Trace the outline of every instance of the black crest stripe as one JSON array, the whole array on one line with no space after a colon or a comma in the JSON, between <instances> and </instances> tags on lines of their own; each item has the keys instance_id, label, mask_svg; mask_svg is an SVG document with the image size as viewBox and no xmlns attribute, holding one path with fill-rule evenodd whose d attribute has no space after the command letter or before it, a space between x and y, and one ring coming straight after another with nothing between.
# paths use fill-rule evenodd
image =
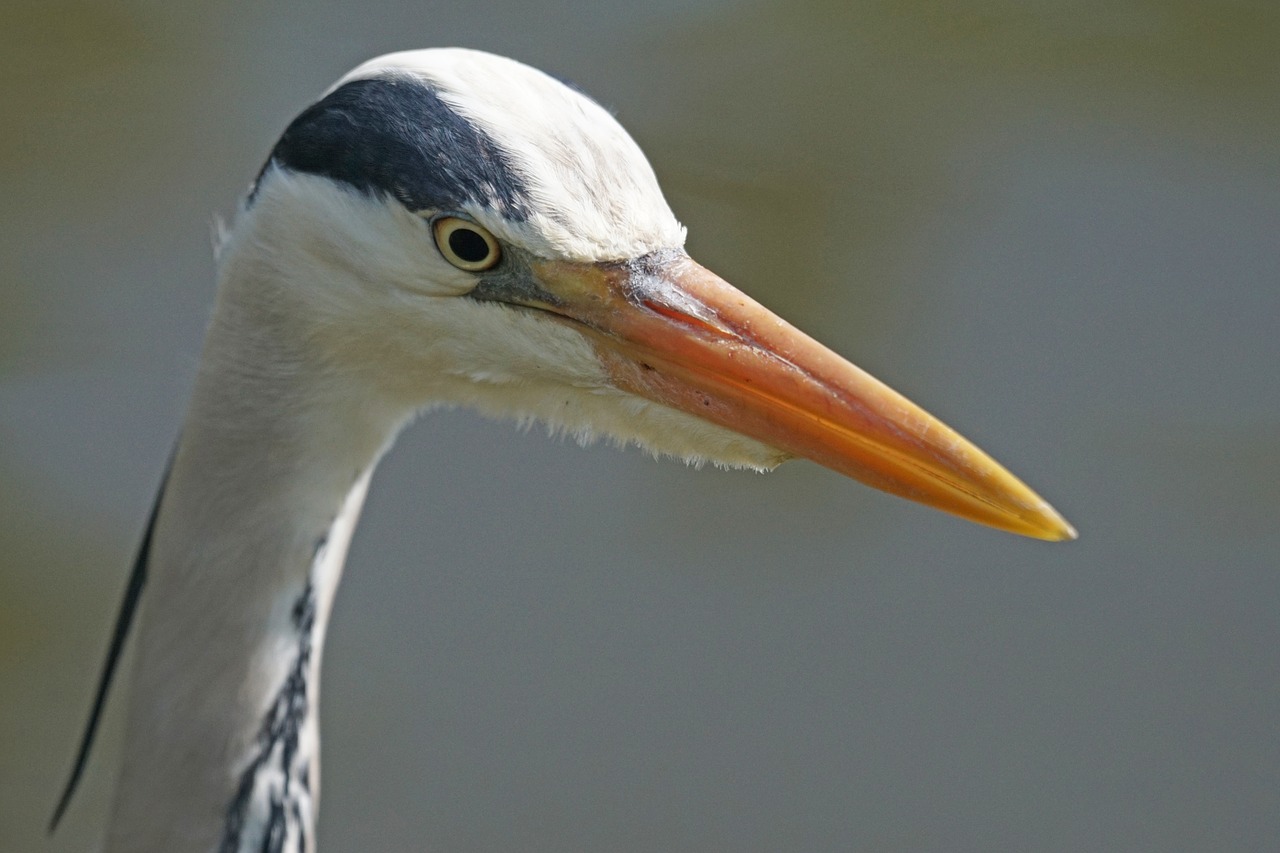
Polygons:
<instances>
[{"instance_id":1,"label":"black crest stripe","mask_svg":"<svg viewBox=\"0 0 1280 853\"><path fill-rule=\"evenodd\" d=\"M411 209L457 209L468 203L491 207L510 220L525 221L531 214L528 184L507 152L477 123L457 112L426 82L403 75L350 81L302 112L283 133L263 172L274 164L293 171L324 176L364 192L392 196Z\"/></svg>"}]
</instances>

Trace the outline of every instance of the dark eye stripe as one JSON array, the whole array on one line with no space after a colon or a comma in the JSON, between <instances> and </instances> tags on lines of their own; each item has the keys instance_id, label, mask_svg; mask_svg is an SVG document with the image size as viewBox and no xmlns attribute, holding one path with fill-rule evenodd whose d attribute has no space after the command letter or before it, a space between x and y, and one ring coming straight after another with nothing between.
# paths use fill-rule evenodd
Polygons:
<instances>
[{"instance_id":1,"label":"dark eye stripe","mask_svg":"<svg viewBox=\"0 0 1280 853\"><path fill-rule=\"evenodd\" d=\"M273 163L285 169L325 176L371 194L394 197L411 210L459 209L468 203L490 208L512 221L526 221L532 210L528 184L509 156L485 128L448 105L429 83L404 76L354 80L341 86L304 111L286 128L263 171Z\"/></svg>"}]
</instances>

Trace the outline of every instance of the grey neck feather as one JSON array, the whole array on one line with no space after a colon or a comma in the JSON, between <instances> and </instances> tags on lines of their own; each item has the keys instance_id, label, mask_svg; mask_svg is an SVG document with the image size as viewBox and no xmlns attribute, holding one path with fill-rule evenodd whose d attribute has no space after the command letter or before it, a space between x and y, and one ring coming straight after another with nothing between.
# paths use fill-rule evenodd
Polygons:
<instances>
[{"instance_id":1,"label":"grey neck feather","mask_svg":"<svg viewBox=\"0 0 1280 853\"><path fill-rule=\"evenodd\" d=\"M189 415L159 509L148 566L150 575L138 632L123 764L106 849L220 852L313 850L318 778L317 695L321 649L332 600L373 466L407 415L365 398L359 379L335 375L307 354L306 311L270 282L234 276L234 264L222 282Z\"/></svg>"}]
</instances>

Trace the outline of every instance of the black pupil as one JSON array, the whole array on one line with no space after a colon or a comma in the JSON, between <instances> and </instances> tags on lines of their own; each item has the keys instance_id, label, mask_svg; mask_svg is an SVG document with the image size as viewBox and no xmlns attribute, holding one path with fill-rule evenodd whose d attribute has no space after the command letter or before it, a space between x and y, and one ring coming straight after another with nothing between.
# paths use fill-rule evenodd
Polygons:
<instances>
[{"instance_id":1,"label":"black pupil","mask_svg":"<svg viewBox=\"0 0 1280 853\"><path fill-rule=\"evenodd\" d=\"M489 245L480 234L473 230L464 228L457 228L448 235L448 244L452 252L463 261L470 263L478 263L487 259L490 254Z\"/></svg>"}]
</instances>

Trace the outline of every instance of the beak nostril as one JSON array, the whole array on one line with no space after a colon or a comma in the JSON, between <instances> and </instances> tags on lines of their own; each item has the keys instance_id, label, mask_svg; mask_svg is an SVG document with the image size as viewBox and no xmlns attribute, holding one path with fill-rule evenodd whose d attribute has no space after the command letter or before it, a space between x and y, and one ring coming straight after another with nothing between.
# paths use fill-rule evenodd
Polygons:
<instances>
[{"instance_id":1,"label":"beak nostril","mask_svg":"<svg viewBox=\"0 0 1280 853\"><path fill-rule=\"evenodd\" d=\"M726 338L735 337L729 330L700 318L679 310L669 305L650 299L646 298L641 300L641 304L646 308L666 318L701 331L710 333L718 337Z\"/></svg>"}]
</instances>

